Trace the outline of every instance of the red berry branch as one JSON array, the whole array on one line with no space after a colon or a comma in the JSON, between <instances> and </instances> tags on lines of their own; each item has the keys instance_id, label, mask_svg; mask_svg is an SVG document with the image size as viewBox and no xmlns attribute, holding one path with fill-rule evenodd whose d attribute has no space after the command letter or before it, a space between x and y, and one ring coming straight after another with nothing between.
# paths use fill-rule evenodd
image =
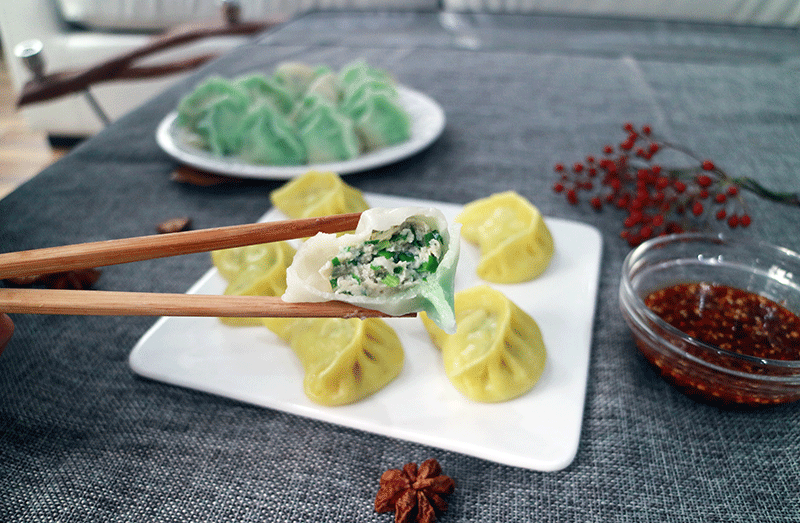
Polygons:
<instances>
[{"instance_id":1,"label":"red berry branch","mask_svg":"<svg viewBox=\"0 0 800 523\"><path fill-rule=\"evenodd\" d=\"M564 194L569 204L578 205L583 198L597 211L610 206L626 213L620 235L632 246L659 235L709 228L713 221L725 223L729 228L746 227L752 222L740 190L746 190L766 199L800 207L800 197L793 193L776 193L765 188L750 178L732 178L711 161L701 159L688 150L655 137L647 124L637 130L631 122L623 125L628 137L617 146L605 145L602 157L587 156L584 162L576 162L569 168L560 163L554 167L560 177L553 187L555 192ZM689 167L666 167L654 161L654 157L665 151L671 151L689 159Z\"/></svg>"}]
</instances>

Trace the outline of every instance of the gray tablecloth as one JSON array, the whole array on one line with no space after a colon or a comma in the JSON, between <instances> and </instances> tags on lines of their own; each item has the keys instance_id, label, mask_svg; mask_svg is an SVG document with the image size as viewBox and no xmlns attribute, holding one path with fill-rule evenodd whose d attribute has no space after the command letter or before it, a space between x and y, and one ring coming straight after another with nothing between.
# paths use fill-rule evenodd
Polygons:
<instances>
[{"instance_id":1,"label":"gray tablecloth","mask_svg":"<svg viewBox=\"0 0 800 523\"><path fill-rule=\"evenodd\" d=\"M752 177L771 187L800 190L800 39L796 30L554 17L339 12L309 14L222 58L92 138L0 202L0 252L147 234L163 219L187 214L198 229L253 221L269 208L268 194L280 181L255 181L205 188L174 183L168 177L176 165L153 140L156 126L197 79L211 73L234 75L292 59L338 66L358 57L394 72L402 83L429 94L443 106L448 118L444 134L430 149L399 163L346 178L361 190L462 203L502 190L517 190L548 215L593 223L604 233L604 248L581 443L573 464L558 473L529 471L290 415L140 378L130 371L126 357L154 319L122 317L15 316L17 333L0 360L0 521L391 521L391 516L372 512L380 472L434 456L458 483L445 522L552 521L791 522L800 520L800 405L752 411L726 411L692 402L661 380L637 353L617 308L620 264L629 247L618 237L620 215L571 206L551 192L554 162L575 162L622 138L622 122L647 123L673 141L687 145L736 175ZM106 268L96 287L103 289L183 292L210 267L208 255L194 255ZM749 199L753 225L744 232L800 250L800 209Z\"/></svg>"}]
</instances>

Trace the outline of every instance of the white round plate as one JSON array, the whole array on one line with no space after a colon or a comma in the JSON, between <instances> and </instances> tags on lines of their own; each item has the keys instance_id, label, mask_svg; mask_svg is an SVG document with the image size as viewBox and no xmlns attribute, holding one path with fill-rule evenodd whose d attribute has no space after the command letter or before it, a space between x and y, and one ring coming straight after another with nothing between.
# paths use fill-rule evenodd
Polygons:
<instances>
[{"instance_id":1,"label":"white round plate","mask_svg":"<svg viewBox=\"0 0 800 523\"><path fill-rule=\"evenodd\" d=\"M367 153L351 160L330 163L281 166L248 163L235 157L219 157L185 142L182 138L184 131L176 125L177 112L173 111L164 118L157 129L156 138L158 144L166 153L183 163L202 170L235 177L269 179L288 179L300 176L310 170L331 171L343 175L361 172L390 164L409 157L431 145L441 134L445 126L445 113L438 103L423 93L398 85L398 91L400 102L411 118L411 137L406 142Z\"/></svg>"}]
</instances>

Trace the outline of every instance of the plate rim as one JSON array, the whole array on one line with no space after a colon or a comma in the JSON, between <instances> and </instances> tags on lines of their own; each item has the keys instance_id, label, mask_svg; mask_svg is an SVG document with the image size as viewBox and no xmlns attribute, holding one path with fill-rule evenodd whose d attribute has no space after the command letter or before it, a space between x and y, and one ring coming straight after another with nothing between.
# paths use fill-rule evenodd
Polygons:
<instances>
[{"instance_id":1,"label":"plate rim","mask_svg":"<svg viewBox=\"0 0 800 523\"><path fill-rule=\"evenodd\" d=\"M426 94L403 85L396 85L401 102L408 109L410 103L421 104L426 112L426 124L424 128L420 128L421 123L419 117L412 119L412 135L410 139L402 143L377 150L346 161L290 166L276 166L252 164L232 158L219 158L199 149L193 150L180 142L177 136L175 123L178 115L177 110L170 111L160 122L155 133L156 142L162 150L174 159L196 168L223 175L239 178L278 180L285 180L298 177L311 170L335 172L340 175L353 174L389 165L410 157L431 146L442 134L446 126L446 115L440 104Z\"/></svg>"}]
</instances>

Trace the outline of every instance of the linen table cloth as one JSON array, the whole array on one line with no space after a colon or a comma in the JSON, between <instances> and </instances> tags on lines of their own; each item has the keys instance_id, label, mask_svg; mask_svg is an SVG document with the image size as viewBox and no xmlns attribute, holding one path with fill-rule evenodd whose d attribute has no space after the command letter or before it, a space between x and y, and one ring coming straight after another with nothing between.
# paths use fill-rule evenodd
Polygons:
<instances>
[{"instance_id":1,"label":"linen table cloth","mask_svg":"<svg viewBox=\"0 0 800 523\"><path fill-rule=\"evenodd\" d=\"M672 142L683 144L737 176L749 176L774 189L800 191L800 40L796 30L593 18L358 11L309 13L217 60L76 148L73 152L0 201L0 252L150 234L159 221L189 215L196 229L252 222L270 208L268 193L283 182L249 180L203 188L169 180L177 164L158 148L153 135L159 122L198 81L211 74L234 76L290 60L339 66L358 58L393 72L400 82L439 101L448 116L444 135L427 150L396 164L345 177L347 182L364 191L463 204L499 191L514 190L531 200L545 215L593 223L603 232L604 247L581 442L574 462L558 473L531 471L311 420L137 377L128 367L127 355L155 319L130 317L14 316L17 332L0 361L0 522L60 521L230 521L389 522L393 516L372 511L381 472L434 457L457 484L442 522L566 521L595 522L800 522L800 403L760 410L730 411L695 403L664 383L640 357L619 313L617 296L621 263L629 248L619 237L620 214L571 205L552 191L555 162L574 163L623 138L622 123L648 124ZM96 289L183 293L212 265L207 253L104 268ZM737 232L800 250L800 209L750 198L751 227Z\"/></svg>"}]
</instances>

